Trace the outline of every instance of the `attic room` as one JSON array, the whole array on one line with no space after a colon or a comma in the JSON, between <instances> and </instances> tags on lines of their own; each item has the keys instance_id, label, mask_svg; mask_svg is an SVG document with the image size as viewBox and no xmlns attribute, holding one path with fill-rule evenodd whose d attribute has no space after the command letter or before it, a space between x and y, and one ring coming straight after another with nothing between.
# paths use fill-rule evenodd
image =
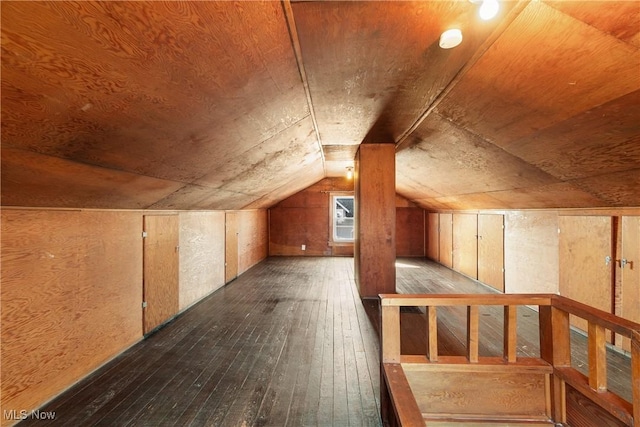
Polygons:
<instances>
[{"instance_id":1,"label":"attic room","mask_svg":"<svg viewBox=\"0 0 640 427\"><path fill-rule=\"evenodd\" d=\"M640 1L389 1L23 2L1 1L1 425L426 425L506 425L633 426L640 420Z\"/></svg>"}]
</instances>

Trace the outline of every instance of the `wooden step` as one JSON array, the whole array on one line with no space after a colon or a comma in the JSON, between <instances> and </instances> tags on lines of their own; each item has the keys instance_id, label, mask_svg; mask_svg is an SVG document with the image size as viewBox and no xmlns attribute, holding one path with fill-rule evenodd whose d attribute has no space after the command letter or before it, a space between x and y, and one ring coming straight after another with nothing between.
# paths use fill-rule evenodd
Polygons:
<instances>
[{"instance_id":1,"label":"wooden step","mask_svg":"<svg viewBox=\"0 0 640 427\"><path fill-rule=\"evenodd\" d=\"M490 426L501 427L548 427L556 425L552 421L544 422L539 421L503 420L499 421L493 420L482 421L476 420L472 421L466 420L430 420L426 419L425 421L426 427L486 427Z\"/></svg>"}]
</instances>

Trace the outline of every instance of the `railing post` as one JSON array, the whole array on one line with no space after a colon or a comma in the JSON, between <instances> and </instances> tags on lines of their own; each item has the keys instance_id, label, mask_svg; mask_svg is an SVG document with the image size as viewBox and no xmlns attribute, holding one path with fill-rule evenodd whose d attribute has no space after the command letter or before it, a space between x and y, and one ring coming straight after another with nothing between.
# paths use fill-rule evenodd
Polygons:
<instances>
[{"instance_id":1,"label":"railing post","mask_svg":"<svg viewBox=\"0 0 640 427\"><path fill-rule=\"evenodd\" d=\"M435 362L438 360L438 350L437 327L437 311L435 306L426 306L427 320L427 356L430 362Z\"/></svg>"},{"instance_id":2,"label":"railing post","mask_svg":"<svg viewBox=\"0 0 640 427\"><path fill-rule=\"evenodd\" d=\"M467 345L468 359L470 363L478 363L479 347L479 310L478 306L467 306Z\"/></svg>"},{"instance_id":3,"label":"railing post","mask_svg":"<svg viewBox=\"0 0 640 427\"><path fill-rule=\"evenodd\" d=\"M632 333L631 344L631 369L632 391L633 417L635 425L640 425L640 332L636 331Z\"/></svg>"},{"instance_id":4,"label":"railing post","mask_svg":"<svg viewBox=\"0 0 640 427\"><path fill-rule=\"evenodd\" d=\"M565 367L571 365L570 339L570 331L569 314L553 306L539 306L540 352L541 358L555 367ZM550 402L551 406L549 410L551 418L556 422L566 423L566 399L565 395L566 391L564 381L554 374L550 380Z\"/></svg>"},{"instance_id":5,"label":"railing post","mask_svg":"<svg viewBox=\"0 0 640 427\"><path fill-rule=\"evenodd\" d=\"M503 337L504 341L503 348L503 355L505 360L510 363L516 362L517 356L517 306L504 306L504 330Z\"/></svg>"},{"instance_id":6,"label":"railing post","mask_svg":"<svg viewBox=\"0 0 640 427\"><path fill-rule=\"evenodd\" d=\"M400 346L400 313L399 306L382 305L381 309L382 317L382 331L381 335L382 345L382 362L387 363L400 363L400 355L401 351Z\"/></svg>"},{"instance_id":7,"label":"railing post","mask_svg":"<svg viewBox=\"0 0 640 427\"><path fill-rule=\"evenodd\" d=\"M590 321L588 323L588 352L589 374L589 385L594 391L603 392L607 390L607 377L606 354L606 347L605 328Z\"/></svg>"}]
</instances>

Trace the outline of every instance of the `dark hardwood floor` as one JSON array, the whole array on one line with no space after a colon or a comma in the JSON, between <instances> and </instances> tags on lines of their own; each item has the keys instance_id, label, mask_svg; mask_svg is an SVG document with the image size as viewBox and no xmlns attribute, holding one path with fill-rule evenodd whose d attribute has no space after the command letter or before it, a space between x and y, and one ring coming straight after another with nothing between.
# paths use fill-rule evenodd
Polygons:
<instances>
[{"instance_id":1,"label":"dark hardwood floor","mask_svg":"<svg viewBox=\"0 0 640 427\"><path fill-rule=\"evenodd\" d=\"M187 311L151 336L133 347L41 409L56 412L55 420L25 420L19 425L186 426L379 426L379 353L377 331L379 323L377 301L360 301L354 283L352 258L269 258ZM420 259L399 259L397 266L397 286L400 293L457 293L492 292L489 288L434 263ZM439 311L440 354L463 354L465 343L465 312ZM499 354L502 341L502 313L488 310L481 315L481 354ZM537 353L537 313L526 308L519 312L519 354ZM405 334L424 327L421 313L416 311L403 312L403 349L418 352L425 346L420 341ZM625 377L624 356L610 352L611 364L621 371L609 374L610 385ZM575 354L579 352L581 337L576 335Z\"/></svg>"}]
</instances>

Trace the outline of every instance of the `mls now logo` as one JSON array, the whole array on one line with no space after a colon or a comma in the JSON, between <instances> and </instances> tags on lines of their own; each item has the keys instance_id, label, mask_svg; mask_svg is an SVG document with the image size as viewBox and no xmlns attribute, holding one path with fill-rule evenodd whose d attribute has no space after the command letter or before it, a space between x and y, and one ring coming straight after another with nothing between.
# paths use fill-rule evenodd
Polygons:
<instances>
[{"instance_id":1,"label":"mls now logo","mask_svg":"<svg viewBox=\"0 0 640 427\"><path fill-rule=\"evenodd\" d=\"M52 420L56 418L56 413L52 411L46 411L34 410L30 411L24 410L3 410L3 416L5 420L21 421L27 419L30 415L33 419L42 420Z\"/></svg>"}]
</instances>

